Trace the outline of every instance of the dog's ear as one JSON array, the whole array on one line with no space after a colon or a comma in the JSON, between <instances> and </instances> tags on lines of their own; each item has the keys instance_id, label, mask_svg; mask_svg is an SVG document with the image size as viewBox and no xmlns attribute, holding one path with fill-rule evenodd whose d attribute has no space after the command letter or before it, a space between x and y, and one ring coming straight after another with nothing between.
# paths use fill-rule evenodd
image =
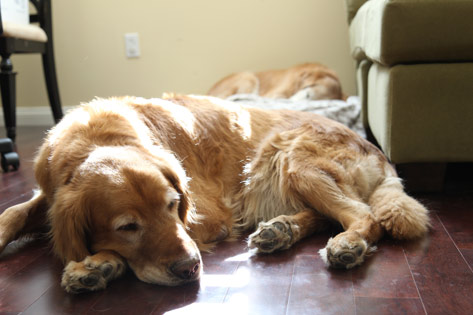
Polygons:
<instances>
[{"instance_id":1,"label":"dog's ear","mask_svg":"<svg viewBox=\"0 0 473 315\"><path fill-rule=\"evenodd\" d=\"M179 216L182 221L186 224L187 218L187 214L191 205L191 200L190 202L189 194L186 187L184 187L179 183L173 186L180 195L180 201L178 209Z\"/></svg>"},{"instance_id":2,"label":"dog's ear","mask_svg":"<svg viewBox=\"0 0 473 315\"><path fill-rule=\"evenodd\" d=\"M168 179L174 188L180 195L180 200L178 209L178 213L181 220L186 224L187 218L187 214L192 204L189 193L187 188L187 184L184 180L179 178L176 174L169 170L165 175Z\"/></svg>"},{"instance_id":3,"label":"dog's ear","mask_svg":"<svg viewBox=\"0 0 473 315\"><path fill-rule=\"evenodd\" d=\"M58 191L56 199L48 214L51 227L50 233L55 253L66 263L70 261L80 261L90 254L87 245L87 235L89 227L88 215L89 211L80 196L80 192L64 191Z\"/></svg>"}]
</instances>

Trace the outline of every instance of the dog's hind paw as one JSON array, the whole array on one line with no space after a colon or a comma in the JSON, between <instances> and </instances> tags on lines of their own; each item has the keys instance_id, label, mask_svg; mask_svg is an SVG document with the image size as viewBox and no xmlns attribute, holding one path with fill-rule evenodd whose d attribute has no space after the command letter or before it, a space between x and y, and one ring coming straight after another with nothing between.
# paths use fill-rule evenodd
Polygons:
<instances>
[{"instance_id":1,"label":"dog's hind paw","mask_svg":"<svg viewBox=\"0 0 473 315\"><path fill-rule=\"evenodd\" d=\"M70 261L66 266L62 275L61 286L69 293L73 293L75 294L90 291L94 291L104 289L109 281L117 277L123 273L125 269L125 265L121 261L111 260L105 260L97 259L93 256L89 256L80 262Z\"/></svg>"},{"instance_id":2,"label":"dog's hind paw","mask_svg":"<svg viewBox=\"0 0 473 315\"><path fill-rule=\"evenodd\" d=\"M271 253L278 250L284 250L289 248L295 243L295 233L298 233L298 227L290 221L287 216L279 216L267 222L260 222L256 231L249 236L248 241L248 247L251 249L256 249L256 253Z\"/></svg>"},{"instance_id":3,"label":"dog's hind paw","mask_svg":"<svg viewBox=\"0 0 473 315\"><path fill-rule=\"evenodd\" d=\"M376 250L376 247L370 247L366 241L356 232L345 232L338 234L335 238L330 238L325 248L318 251L321 257L328 266L341 269L350 269L362 263L366 255Z\"/></svg>"}]
</instances>

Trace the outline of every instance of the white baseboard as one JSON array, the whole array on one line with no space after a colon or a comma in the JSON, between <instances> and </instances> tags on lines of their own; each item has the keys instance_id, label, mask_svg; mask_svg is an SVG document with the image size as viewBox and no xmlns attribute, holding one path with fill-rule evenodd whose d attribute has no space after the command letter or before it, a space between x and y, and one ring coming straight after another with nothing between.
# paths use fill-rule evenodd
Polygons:
<instances>
[{"instance_id":1,"label":"white baseboard","mask_svg":"<svg viewBox=\"0 0 473 315\"><path fill-rule=\"evenodd\" d=\"M17 107L16 114L16 118L17 126L53 126L54 124L51 108L46 106L41 106L39 107ZM4 120L3 113L4 112L0 111L0 126L4 128ZM75 106L66 106L62 108L64 113L65 113Z\"/></svg>"}]
</instances>

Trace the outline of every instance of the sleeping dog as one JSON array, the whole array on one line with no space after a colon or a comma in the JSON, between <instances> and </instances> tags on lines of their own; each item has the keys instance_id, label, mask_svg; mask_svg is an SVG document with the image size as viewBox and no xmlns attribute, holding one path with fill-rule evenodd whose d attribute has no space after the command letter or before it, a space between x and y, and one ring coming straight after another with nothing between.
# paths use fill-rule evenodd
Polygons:
<instances>
[{"instance_id":1,"label":"sleeping dog","mask_svg":"<svg viewBox=\"0 0 473 315\"><path fill-rule=\"evenodd\" d=\"M307 99L311 100L330 99L343 99L347 98L342 93L341 85L338 77L334 71L323 65L315 63L307 63L282 70L271 70L260 72L251 72L247 71L232 74L219 81L209 90L208 95L222 98L226 98L235 94L255 94L263 97L272 98L281 98L295 100L300 100Z\"/></svg>"},{"instance_id":2,"label":"sleeping dog","mask_svg":"<svg viewBox=\"0 0 473 315\"><path fill-rule=\"evenodd\" d=\"M360 264L385 232L397 239L410 239L422 236L428 230L429 222L427 209L404 192L401 182L392 166L378 149L344 126L319 115L286 110L269 111L241 106L210 97L168 95L161 99L121 98L97 99L74 110L49 132L35 160L35 175L40 189L30 201L8 208L0 217L0 252L10 242L18 238L47 228L55 252L65 265L61 283L65 290L73 293L102 289L129 266L139 279L146 282L173 286L198 280L202 272L201 250L207 250L220 241L233 238L242 230L254 229L248 240L248 246L258 253L269 253L290 248L297 241L325 228L333 221L338 221L345 231L330 239L320 254L329 267L351 268Z\"/></svg>"}]
</instances>

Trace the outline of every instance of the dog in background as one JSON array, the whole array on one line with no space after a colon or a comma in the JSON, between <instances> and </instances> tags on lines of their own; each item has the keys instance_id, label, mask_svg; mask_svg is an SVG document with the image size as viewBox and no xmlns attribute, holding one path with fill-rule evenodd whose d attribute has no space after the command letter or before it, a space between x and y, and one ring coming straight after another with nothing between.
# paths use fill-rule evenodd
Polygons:
<instances>
[{"instance_id":1,"label":"dog in background","mask_svg":"<svg viewBox=\"0 0 473 315\"><path fill-rule=\"evenodd\" d=\"M225 98L235 94L254 94L270 98L282 98L296 100L302 100L307 99L311 100L330 99L346 99L342 92L341 84L338 77L334 71L323 65L315 63L308 63L281 70L272 70L254 73L249 71L241 72L229 75L218 82L209 90L208 95Z\"/></svg>"},{"instance_id":2,"label":"dog in background","mask_svg":"<svg viewBox=\"0 0 473 315\"><path fill-rule=\"evenodd\" d=\"M384 155L376 147L341 124L315 114L287 110L271 111L241 106L218 98L168 95L163 99L120 98L97 99L70 112L48 134L35 160L35 176L40 188L31 200L8 208L0 216L0 253L12 240L47 229L55 252L65 265L61 284L67 292L75 293L102 289L129 266L140 280L150 283L176 285L198 280L202 272L201 250L207 250L220 241L234 237L243 229L253 229L247 244L258 253L270 253L289 248L301 239L326 228L332 222L338 222L345 230L329 240L325 248L320 251L323 260L331 267L348 269L361 264L385 232L397 239L410 239L423 236L430 223L426 208L403 191L403 185Z\"/></svg>"}]
</instances>

